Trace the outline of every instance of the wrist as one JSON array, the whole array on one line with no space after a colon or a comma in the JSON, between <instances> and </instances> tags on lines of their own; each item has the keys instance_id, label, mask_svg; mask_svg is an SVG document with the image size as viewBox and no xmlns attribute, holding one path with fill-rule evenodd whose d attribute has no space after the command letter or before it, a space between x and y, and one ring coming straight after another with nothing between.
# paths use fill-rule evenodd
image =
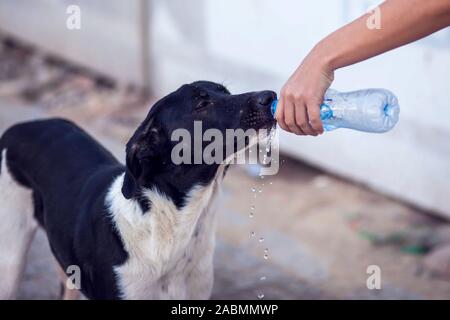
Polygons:
<instances>
[{"instance_id":1,"label":"wrist","mask_svg":"<svg viewBox=\"0 0 450 320\"><path fill-rule=\"evenodd\" d=\"M333 50L328 47L327 44L321 41L317 44L316 44L309 54L312 58L315 64L319 66L327 74L333 74L335 70L339 68L336 64L336 57Z\"/></svg>"}]
</instances>

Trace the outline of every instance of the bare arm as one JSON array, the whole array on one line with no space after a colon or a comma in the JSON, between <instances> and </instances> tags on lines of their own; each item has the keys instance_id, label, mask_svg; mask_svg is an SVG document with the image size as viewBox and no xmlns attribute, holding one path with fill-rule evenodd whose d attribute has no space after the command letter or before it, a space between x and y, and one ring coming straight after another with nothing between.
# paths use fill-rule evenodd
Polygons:
<instances>
[{"instance_id":1,"label":"bare arm","mask_svg":"<svg viewBox=\"0 0 450 320\"><path fill-rule=\"evenodd\" d=\"M334 32L318 43L308 55L283 87L277 109L276 117L279 124L285 130L302 135L316 135L323 132L319 107L323 100L323 95L330 85L334 78L334 70L353 64L422 38L450 25L450 0L387 0L379 7L380 29L374 28L369 28L368 23L377 12L368 13Z\"/></svg>"}]
</instances>

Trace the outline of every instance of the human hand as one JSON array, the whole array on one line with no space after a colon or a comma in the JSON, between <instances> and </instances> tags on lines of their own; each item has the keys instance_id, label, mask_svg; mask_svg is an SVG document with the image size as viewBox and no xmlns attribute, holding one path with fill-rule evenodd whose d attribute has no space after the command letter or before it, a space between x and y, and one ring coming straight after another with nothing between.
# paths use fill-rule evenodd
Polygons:
<instances>
[{"instance_id":1,"label":"human hand","mask_svg":"<svg viewBox=\"0 0 450 320\"><path fill-rule=\"evenodd\" d=\"M275 116L278 123L282 129L300 135L311 135L316 136L323 133L323 129L322 122L320 118L320 107L323 102L324 93L330 86L334 78L334 72L322 58L317 54L313 50L304 60L282 88Z\"/></svg>"}]
</instances>

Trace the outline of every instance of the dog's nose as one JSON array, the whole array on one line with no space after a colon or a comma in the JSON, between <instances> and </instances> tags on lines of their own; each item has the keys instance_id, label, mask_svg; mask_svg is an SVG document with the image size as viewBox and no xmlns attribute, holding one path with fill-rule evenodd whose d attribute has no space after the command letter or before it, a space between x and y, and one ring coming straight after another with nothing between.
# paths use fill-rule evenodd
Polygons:
<instances>
[{"instance_id":1,"label":"dog's nose","mask_svg":"<svg viewBox=\"0 0 450 320\"><path fill-rule=\"evenodd\" d=\"M256 100L257 104L264 106L269 106L275 100L277 96L275 92L271 91L262 91L257 94Z\"/></svg>"}]
</instances>

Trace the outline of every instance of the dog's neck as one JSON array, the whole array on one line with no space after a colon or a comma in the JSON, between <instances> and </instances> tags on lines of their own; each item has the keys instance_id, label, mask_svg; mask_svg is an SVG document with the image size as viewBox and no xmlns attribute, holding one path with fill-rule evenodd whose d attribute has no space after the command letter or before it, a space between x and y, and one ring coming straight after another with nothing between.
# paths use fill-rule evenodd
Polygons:
<instances>
[{"instance_id":1,"label":"dog's neck","mask_svg":"<svg viewBox=\"0 0 450 320\"><path fill-rule=\"evenodd\" d=\"M115 266L115 272L119 275L121 292L123 296L131 299L154 298L171 298L170 293L179 290L181 295L185 294L187 298L203 298L209 296L212 273L212 259L214 250L216 218L213 206L215 196L219 193L220 185L224 174L225 166L220 166L213 180L207 185L196 185L188 192L185 205L179 209L165 194L156 189L145 189L142 194L153 204L148 212L142 212L141 208L135 199L126 199L121 191L124 175L119 176L110 188L106 200L112 221L122 240L124 248L128 255L127 261L122 265ZM160 295L159 291L164 282L173 287ZM196 290L188 290L186 286L194 286ZM188 296L188 292L194 293Z\"/></svg>"},{"instance_id":2,"label":"dog's neck","mask_svg":"<svg viewBox=\"0 0 450 320\"><path fill-rule=\"evenodd\" d=\"M160 173L155 174L147 178L143 185L144 189L157 189L168 196L179 209L186 203L185 199L189 192L195 187L199 185L209 185L215 180L217 180L219 172L223 172L223 165L219 165L215 164L211 165L200 165L172 165Z\"/></svg>"},{"instance_id":3,"label":"dog's neck","mask_svg":"<svg viewBox=\"0 0 450 320\"><path fill-rule=\"evenodd\" d=\"M119 176L114 182L107 195L106 202L115 224L121 235L126 251L130 254L149 261L165 261L166 265L158 262L158 266L167 267L167 262L174 261L181 256L193 237L205 231L201 226L212 218L212 204L218 191L226 169L226 165L220 165L210 183L193 185L184 197L184 204L180 207L166 194L161 190L160 186L149 188L144 187L140 196L150 203L149 211L144 212L136 198L126 199L121 192L124 175Z\"/></svg>"}]
</instances>

